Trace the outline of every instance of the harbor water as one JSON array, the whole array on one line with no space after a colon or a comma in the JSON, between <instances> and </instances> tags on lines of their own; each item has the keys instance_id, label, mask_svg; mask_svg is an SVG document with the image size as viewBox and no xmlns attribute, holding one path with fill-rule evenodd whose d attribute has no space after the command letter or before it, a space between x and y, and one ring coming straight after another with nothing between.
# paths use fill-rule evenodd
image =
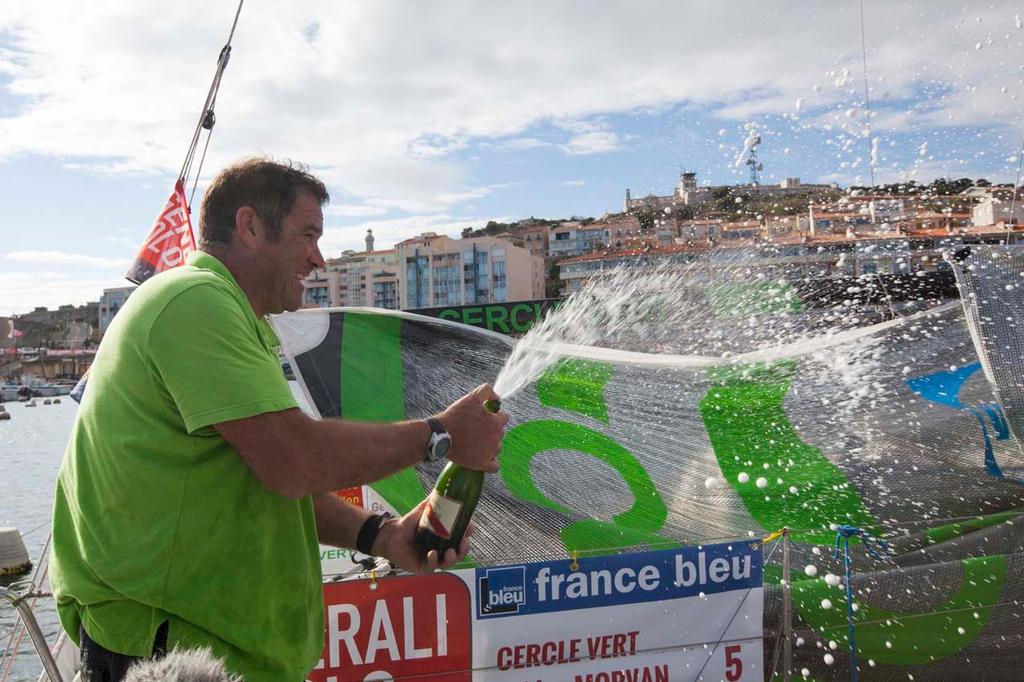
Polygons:
<instances>
[{"instance_id":1,"label":"harbor water","mask_svg":"<svg viewBox=\"0 0 1024 682\"><path fill-rule=\"evenodd\" d=\"M0 578L0 585L9 586L12 581L28 580L34 572L49 535L53 494L57 473L78 407L77 403L64 395L60 404L43 405L43 399L36 399L36 407L26 407L27 403L9 402L4 404L12 419L0 421L0 506L0 526L16 527L23 535L25 544L33 563L33 572L21 576ZM16 661L9 679L13 682L35 682L42 668L26 634L22 639ZM52 598L45 598L38 601L34 610L47 639L52 645L56 640L59 628ZM0 651L7 649L16 616L15 610L5 603L0 608Z\"/></svg>"}]
</instances>

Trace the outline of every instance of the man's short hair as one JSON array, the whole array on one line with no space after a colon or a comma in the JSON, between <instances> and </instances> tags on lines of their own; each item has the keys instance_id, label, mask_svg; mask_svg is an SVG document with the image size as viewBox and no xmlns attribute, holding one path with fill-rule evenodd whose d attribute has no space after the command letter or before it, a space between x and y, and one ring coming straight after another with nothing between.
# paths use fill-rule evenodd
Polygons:
<instances>
[{"instance_id":1,"label":"man's short hair","mask_svg":"<svg viewBox=\"0 0 1024 682\"><path fill-rule=\"evenodd\" d=\"M244 682L242 677L231 674L225 667L223 661L213 656L208 648L199 649L175 649L162 658L154 660L150 659L133 664L124 678L124 682Z\"/></svg>"},{"instance_id":2,"label":"man's short hair","mask_svg":"<svg viewBox=\"0 0 1024 682\"><path fill-rule=\"evenodd\" d=\"M287 161L280 162L261 157L253 157L239 161L221 171L213 180L204 195L200 223L200 247L204 248L231 243L235 227L235 217L239 208L246 206L253 208L269 230L269 238L276 242L280 237L284 216L291 208L299 191L309 191L324 206L330 199L324 183L308 172L304 166Z\"/></svg>"}]
</instances>

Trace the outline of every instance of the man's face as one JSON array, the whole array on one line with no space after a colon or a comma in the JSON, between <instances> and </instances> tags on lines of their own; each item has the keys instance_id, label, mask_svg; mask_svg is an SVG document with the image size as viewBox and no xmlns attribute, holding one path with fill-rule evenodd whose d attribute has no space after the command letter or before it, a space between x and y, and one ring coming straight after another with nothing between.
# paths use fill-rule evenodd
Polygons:
<instances>
[{"instance_id":1,"label":"man's face","mask_svg":"<svg viewBox=\"0 0 1024 682\"><path fill-rule=\"evenodd\" d=\"M309 191L300 191L288 213L284 217L280 236L277 242L265 239L262 250L264 268L261 286L264 296L262 315L295 310L301 307L304 290L302 280L314 269L324 267L325 263L317 243L323 232L323 213L319 202Z\"/></svg>"}]
</instances>

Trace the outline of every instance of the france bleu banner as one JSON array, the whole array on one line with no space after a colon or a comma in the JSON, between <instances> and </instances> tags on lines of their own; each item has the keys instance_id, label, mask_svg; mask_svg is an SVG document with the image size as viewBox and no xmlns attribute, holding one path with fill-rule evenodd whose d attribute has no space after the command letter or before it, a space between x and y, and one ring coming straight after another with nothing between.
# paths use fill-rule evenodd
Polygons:
<instances>
[{"instance_id":1,"label":"france bleu banner","mask_svg":"<svg viewBox=\"0 0 1024 682\"><path fill-rule=\"evenodd\" d=\"M561 561L458 570L443 574L350 581L325 585L327 631L324 656L312 678L316 682L376 679L410 680L416 679L506 682L528 680L609 682L691 680L764 680L761 619L763 606L761 547L755 540L616 556L591 557L572 564Z\"/></svg>"}]
</instances>

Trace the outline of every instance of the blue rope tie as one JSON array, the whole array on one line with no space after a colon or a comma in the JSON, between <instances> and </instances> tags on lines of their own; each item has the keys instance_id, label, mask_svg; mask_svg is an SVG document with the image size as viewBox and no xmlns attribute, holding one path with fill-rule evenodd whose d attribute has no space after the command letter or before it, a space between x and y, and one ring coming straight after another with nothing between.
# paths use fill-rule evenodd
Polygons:
<instances>
[{"instance_id":1,"label":"blue rope tie","mask_svg":"<svg viewBox=\"0 0 1024 682\"><path fill-rule=\"evenodd\" d=\"M836 529L836 537L833 558L838 559L842 548L844 560L846 597L850 662L851 682L858 682L858 666L853 615L852 575L849 542L851 537L860 537L866 550L872 556L880 560L889 559L889 546L884 539L874 537L865 530L849 525L838 525Z\"/></svg>"}]
</instances>

